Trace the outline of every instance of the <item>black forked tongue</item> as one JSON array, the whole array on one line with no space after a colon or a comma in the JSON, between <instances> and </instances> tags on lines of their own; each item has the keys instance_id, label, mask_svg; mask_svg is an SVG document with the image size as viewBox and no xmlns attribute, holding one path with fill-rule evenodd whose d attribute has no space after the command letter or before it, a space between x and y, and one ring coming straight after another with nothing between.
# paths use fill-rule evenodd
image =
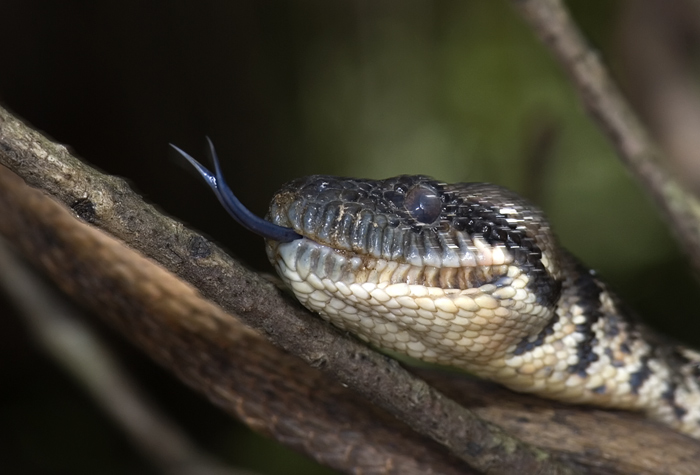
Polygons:
<instances>
[{"instance_id":1,"label":"black forked tongue","mask_svg":"<svg viewBox=\"0 0 700 475\"><path fill-rule=\"evenodd\" d=\"M209 170L188 154L173 144L169 145L192 165L204 179L228 213L240 224L245 228L267 239L282 242L290 242L303 237L292 229L274 224L255 215L246 208L242 204L233 193L225 182L214 146L211 140L207 136L208 148L208 158L214 165L215 174L212 174Z\"/></svg>"}]
</instances>

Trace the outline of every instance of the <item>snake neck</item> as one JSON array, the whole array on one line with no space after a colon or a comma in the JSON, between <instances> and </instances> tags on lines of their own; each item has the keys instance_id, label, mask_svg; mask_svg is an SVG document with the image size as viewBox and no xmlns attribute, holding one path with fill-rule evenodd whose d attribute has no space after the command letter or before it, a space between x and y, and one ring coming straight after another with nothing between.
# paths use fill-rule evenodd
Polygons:
<instances>
[{"instance_id":1,"label":"snake neck","mask_svg":"<svg viewBox=\"0 0 700 475\"><path fill-rule=\"evenodd\" d=\"M695 437L700 437L700 354L669 339L656 334L639 320L592 270L588 269L567 253L562 251L562 261L565 277L562 287L562 293L551 322L551 329L529 338L521 347L534 357L541 353L537 350L539 341L543 352L550 353L554 350L558 360L567 362L557 364L565 373L552 372L548 369L539 370L555 385L549 385L544 395L556 399L624 409L639 409ZM525 380L523 384L511 385L515 390L532 391L522 386L529 383Z\"/></svg>"}]
</instances>

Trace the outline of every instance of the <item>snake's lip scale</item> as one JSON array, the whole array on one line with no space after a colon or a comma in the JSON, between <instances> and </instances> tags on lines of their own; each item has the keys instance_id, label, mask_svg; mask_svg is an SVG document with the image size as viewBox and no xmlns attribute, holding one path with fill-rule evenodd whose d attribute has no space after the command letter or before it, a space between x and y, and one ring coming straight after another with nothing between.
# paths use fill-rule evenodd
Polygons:
<instances>
[{"instance_id":1,"label":"snake's lip scale","mask_svg":"<svg viewBox=\"0 0 700 475\"><path fill-rule=\"evenodd\" d=\"M266 237L267 256L301 303L324 319L370 343L429 362L455 366L517 390L567 402L640 410L694 437L700 439L700 353L655 337L627 314L617 298L596 275L559 247L546 219L539 210L514 193L496 185L477 183L446 184L425 176L404 175L379 181L314 175L289 182L273 197L266 222L244 208L225 184L211 141L209 154L215 166L215 175L189 156L176 148L202 175L229 213L248 229Z\"/></svg>"}]
</instances>

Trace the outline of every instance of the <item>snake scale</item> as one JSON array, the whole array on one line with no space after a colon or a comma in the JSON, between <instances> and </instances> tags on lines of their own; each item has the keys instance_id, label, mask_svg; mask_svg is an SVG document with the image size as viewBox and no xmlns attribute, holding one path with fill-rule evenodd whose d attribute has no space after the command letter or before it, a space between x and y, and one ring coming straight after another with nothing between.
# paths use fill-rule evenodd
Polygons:
<instances>
[{"instance_id":1,"label":"snake scale","mask_svg":"<svg viewBox=\"0 0 700 475\"><path fill-rule=\"evenodd\" d=\"M241 205L224 181L212 143L208 152L215 166L214 174L180 149L176 148L202 175L231 215L247 228L265 237L268 258L299 301L324 319L374 345L429 362L456 367L516 390L562 401L622 409L639 410L695 438L700 438L700 353L655 335L632 315L593 270L589 270L559 246L542 212L513 192L499 186L481 183L443 183L426 176L402 176L381 180L310 176L289 182L273 197L266 221L256 217Z\"/></svg>"}]
</instances>

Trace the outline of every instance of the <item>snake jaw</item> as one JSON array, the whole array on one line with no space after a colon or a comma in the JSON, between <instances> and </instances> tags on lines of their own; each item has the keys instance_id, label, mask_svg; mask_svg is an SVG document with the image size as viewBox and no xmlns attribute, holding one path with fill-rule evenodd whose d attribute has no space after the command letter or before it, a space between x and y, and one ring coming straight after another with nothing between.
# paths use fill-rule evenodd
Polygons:
<instances>
[{"instance_id":1,"label":"snake jaw","mask_svg":"<svg viewBox=\"0 0 700 475\"><path fill-rule=\"evenodd\" d=\"M493 266L490 279L500 284L486 283L466 288L445 288L425 282L429 274L439 274L441 270L430 270L336 250L308 239L303 239L288 243L267 242L268 256L279 274L302 304L339 328L350 331L360 338L377 346L400 352L425 361L459 367L491 379L505 368L505 354L518 342L541 329L547 322L550 309L535 303L532 294L523 290L527 285L527 277L514 266ZM464 269L468 272L479 268Z\"/></svg>"}]
</instances>

